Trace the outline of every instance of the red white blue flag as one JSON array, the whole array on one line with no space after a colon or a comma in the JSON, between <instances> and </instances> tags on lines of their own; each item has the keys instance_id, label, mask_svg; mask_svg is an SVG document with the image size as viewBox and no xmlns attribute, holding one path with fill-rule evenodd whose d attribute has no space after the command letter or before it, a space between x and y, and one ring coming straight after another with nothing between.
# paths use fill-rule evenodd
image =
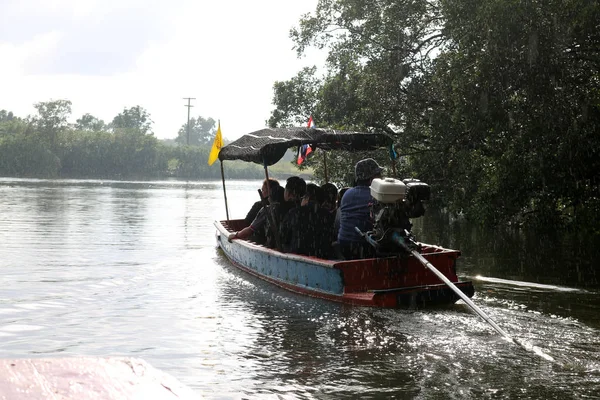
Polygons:
<instances>
[{"instance_id":1,"label":"red white blue flag","mask_svg":"<svg viewBox=\"0 0 600 400\"><path fill-rule=\"evenodd\" d=\"M300 146L298 150L298 154L297 163L299 165L301 165L312 151L313 151L312 147L308 144L303 144L305 145ZM307 125L308 128L315 128L315 124L312 115L309 118Z\"/></svg>"}]
</instances>

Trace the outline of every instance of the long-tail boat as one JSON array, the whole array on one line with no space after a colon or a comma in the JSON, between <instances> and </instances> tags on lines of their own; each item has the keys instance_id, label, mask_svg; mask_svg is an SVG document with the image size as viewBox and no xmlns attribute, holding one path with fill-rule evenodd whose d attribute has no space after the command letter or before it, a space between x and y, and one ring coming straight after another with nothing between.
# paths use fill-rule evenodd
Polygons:
<instances>
[{"instance_id":1,"label":"long-tail boat","mask_svg":"<svg viewBox=\"0 0 600 400\"><path fill-rule=\"evenodd\" d=\"M411 178L403 181L391 178L373 180L370 191L376 202L374 228L368 232L360 232L366 241L375 247L377 258L347 260L341 259L322 259L310 256L288 253L247 240L235 238L229 239L230 234L246 227L245 219L229 219L223 164L227 160L241 160L263 165L268 179L268 167L279 161L288 149L306 145L326 151L338 150L364 151L393 146L392 138L383 133L353 132L300 127L296 128L268 128L247 134L222 148L219 153L227 219L215 221L217 243L227 258L238 268L273 284L297 293L354 305L395 308L400 307L418 307L434 304L452 304L460 298L468 300L475 293L471 281L460 281L456 272L456 263L461 251L418 242L411 233L411 219L421 217L425 211L423 205L430 197L429 185Z\"/></svg>"}]
</instances>

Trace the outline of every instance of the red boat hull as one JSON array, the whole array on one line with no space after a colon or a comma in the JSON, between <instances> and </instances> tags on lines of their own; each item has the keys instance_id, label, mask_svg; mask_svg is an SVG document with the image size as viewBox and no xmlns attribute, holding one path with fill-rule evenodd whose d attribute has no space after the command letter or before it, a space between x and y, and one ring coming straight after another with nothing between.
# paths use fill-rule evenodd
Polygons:
<instances>
[{"instance_id":1,"label":"red boat hull","mask_svg":"<svg viewBox=\"0 0 600 400\"><path fill-rule=\"evenodd\" d=\"M392 257L357 260L326 260L294 254L283 253L249 241L237 239L231 241L227 240L227 233L243 228L243 220L214 222L217 229L217 243L234 265L240 269L283 288L294 292L348 304L389 308L452 304L460 298L432 272L411 255L403 255ZM463 292L471 298L475 289L470 281L459 281L455 271L456 260L460 255L460 251L422 244L421 254Z\"/></svg>"}]
</instances>

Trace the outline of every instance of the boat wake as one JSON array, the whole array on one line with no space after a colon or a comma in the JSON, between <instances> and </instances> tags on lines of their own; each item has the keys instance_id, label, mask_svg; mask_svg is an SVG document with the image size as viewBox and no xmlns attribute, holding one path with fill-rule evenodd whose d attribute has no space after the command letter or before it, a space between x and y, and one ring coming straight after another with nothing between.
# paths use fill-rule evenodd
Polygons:
<instances>
[{"instance_id":1,"label":"boat wake","mask_svg":"<svg viewBox=\"0 0 600 400\"><path fill-rule=\"evenodd\" d=\"M472 280L491 283L502 284L531 288L545 290L565 292L586 292L586 290L582 289L561 286L553 285L543 284L532 282L519 281L490 277L486 277L479 275L477 275L471 278Z\"/></svg>"}]
</instances>

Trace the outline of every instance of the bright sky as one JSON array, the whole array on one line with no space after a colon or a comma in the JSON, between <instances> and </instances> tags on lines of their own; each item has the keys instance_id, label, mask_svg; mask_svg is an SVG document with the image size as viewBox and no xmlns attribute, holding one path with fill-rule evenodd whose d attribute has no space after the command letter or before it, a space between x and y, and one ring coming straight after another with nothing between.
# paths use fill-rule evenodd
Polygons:
<instances>
[{"instance_id":1,"label":"bright sky","mask_svg":"<svg viewBox=\"0 0 600 400\"><path fill-rule=\"evenodd\" d=\"M273 82L292 78L302 67L322 64L323 55L297 59L288 31L297 24L302 14L315 11L317 0L170 0L0 0L0 107L23 117L34 113L33 103L59 99L72 100L72 122L86 112L108 122L126 107L141 105L151 114L157 138L174 138L187 119L186 97L193 97L191 115L220 119L223 136L230 140L263 127L272 110Z\"/></svg>"}]
</instances>

